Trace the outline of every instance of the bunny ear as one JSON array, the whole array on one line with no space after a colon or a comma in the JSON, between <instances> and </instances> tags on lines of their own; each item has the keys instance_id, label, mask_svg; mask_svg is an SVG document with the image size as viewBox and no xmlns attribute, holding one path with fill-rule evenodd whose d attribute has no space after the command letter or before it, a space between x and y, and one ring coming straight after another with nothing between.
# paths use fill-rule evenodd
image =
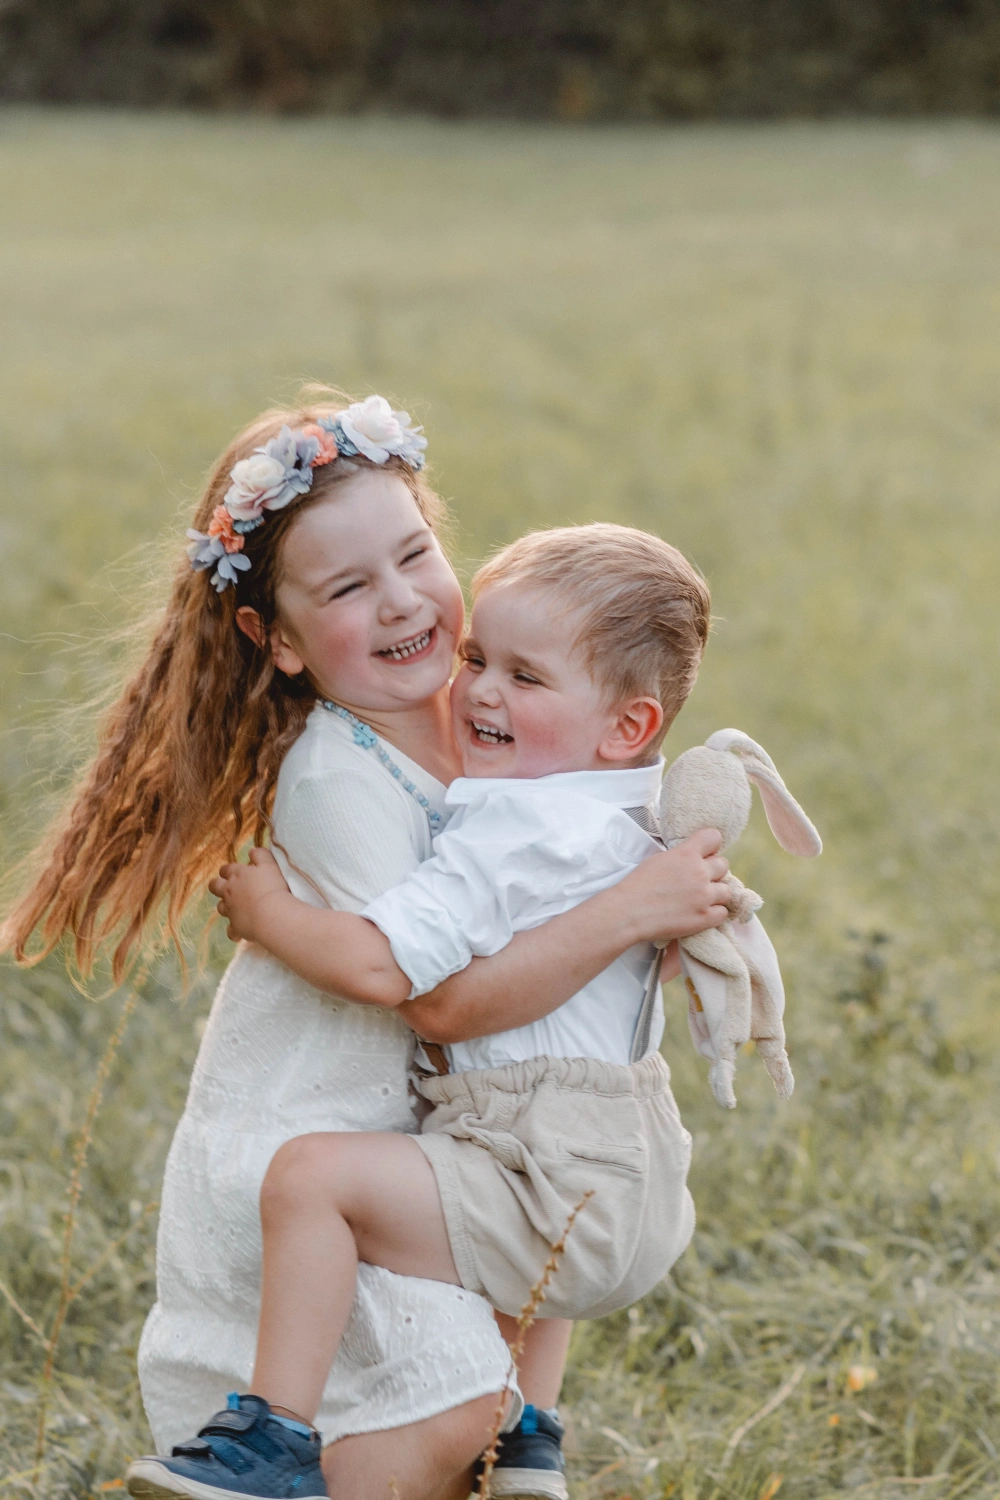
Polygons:
<instances>
[{"instance_id":1,"label":"bunny ear","mask_svg":"<svg viewBox=\"0 0 1000 1500\"><path fill-rule=\"evenodd\" d=\"M759 788L768 822L779 844L788 852L803 857L817 857L822 851L822 840L811 821L788 791L783 781L776 771L750 762L745 767L748 776Z\"/></svg>"},{"instance_id":2,"label":"bunny ear","mask_svg":"<svg viewBox=\"0 0 1000 1500\"><path fill-rule=\"evenodd\" d=\"M822 840L811 821L788 791L772 760L761 746L740 731L733 729L724 729L713 734L706 743L710 748L731 751L741 759L749 779L758 786L769 825L779 844L788 852L803 857L817 857L822 851Z\"/></svg>"}]
</instances>

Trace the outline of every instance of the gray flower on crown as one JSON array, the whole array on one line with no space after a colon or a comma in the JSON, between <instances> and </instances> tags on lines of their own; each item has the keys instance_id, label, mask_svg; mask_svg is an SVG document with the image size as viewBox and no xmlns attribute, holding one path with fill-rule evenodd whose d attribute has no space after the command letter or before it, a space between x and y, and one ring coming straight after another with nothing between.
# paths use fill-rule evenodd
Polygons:
<instances>
[{"instance_id":1,"label":"gray flower on crown","mask_svg":"<svg viewBox=\"0 0 1000 1500\"><path fill-rule=\"evenodd\" d=\"M250 560L239 551L227 552L220 537L207 535L189 527L187 534L190 540L187 550L194 571L202 571L215 566L210 582L220 594L229 586L237 583L239 572L248 570L251 566Z\"/></svg>"}]
</instances>

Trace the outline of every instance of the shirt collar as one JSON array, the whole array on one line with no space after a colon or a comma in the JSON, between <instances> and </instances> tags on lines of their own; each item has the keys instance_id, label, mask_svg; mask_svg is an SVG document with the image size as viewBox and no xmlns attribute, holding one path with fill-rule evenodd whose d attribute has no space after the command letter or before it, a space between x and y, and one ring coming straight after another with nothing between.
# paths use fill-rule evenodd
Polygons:
<instances>
[{"instance_id":1,"label":"shirt collar","mask_svg":"<svg viewBox=\"0 0 1000 1500\"><path fill-rule=\"evenodd\" d=\"M584 771L559 773L537 778L458 778L450 784L445 799L447 807L455 807L469 803L481 796L498 790L520 793L532 791L543 794L551 790L567 790L622 808L649 807L658 795L665 765L665 760L661 757L652 765L626 769Z\"/></svg>"}]
</instances>

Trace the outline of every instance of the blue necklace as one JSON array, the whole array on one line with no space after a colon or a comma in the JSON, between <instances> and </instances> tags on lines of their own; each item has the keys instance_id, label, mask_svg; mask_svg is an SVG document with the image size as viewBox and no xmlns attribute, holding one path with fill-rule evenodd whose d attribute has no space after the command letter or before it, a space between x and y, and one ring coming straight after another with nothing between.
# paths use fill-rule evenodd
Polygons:
<instances>
[{"instance_id":1,"label":"blue necklace","mask_svg":"<svg viewBox=\"0 0 1000 1500\"><path fill-rule=\"evenodd\" d=\"M344 708L328 700L319 700L323 708L339 717L352 728L354 742L363 748L375 750L380 760L389 772L423 809L426 815L432 835L441 831L444 821L442 815L433 808L426 797L404 774L401 768L390 758L373 730Z\"/></svg>"}]
</instances>

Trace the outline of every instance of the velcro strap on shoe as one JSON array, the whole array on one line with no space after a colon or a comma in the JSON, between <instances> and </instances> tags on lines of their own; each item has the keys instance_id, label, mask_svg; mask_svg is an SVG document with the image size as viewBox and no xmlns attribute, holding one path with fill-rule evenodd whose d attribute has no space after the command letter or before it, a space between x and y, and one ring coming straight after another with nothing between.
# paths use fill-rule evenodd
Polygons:
<instances>
[{"instance_id":1,"label":"velcro strap on shoe","mask_svg":"<svg viewBox=\"0 0 1000 1500\"><path fill-rule=\"evenodd\" d=\"M182 1443L174 1445L171 1451L172 1456L206 1458L210 1456L212 1452L211 1446L199 1436Z\"/></svg>"},{"instance_id":2,"label":"velcro strap on shoe","mask_svg":"<svg viewBox=\"0 0 1000 1500\"><path fill-rule=\"evenodd\" d=\"M175 1446L172 1451L174 1456L200 1459L206 1461L214 1457L233 1473L240 1474L251 1470L254 1466L253 1458L249 1456L241 1445L226 1436L211 1436L207 1439L197 1438Z\"/></svg>"},{"instance_id":3,"label":"velcro strap on shoe","mask_svg":"<svg viewBox=\"0 0 1000 1500\"><path fill-rule=\"evenodd\" d=\"M242 1434L248 1432L258 1420L259 1413L249 1410L232 1410L226 1409L215 1414L203 1428L199 1430L199 1437L211 1434Z\"/></svg>"},{"instance_id":4,"label":"velcro strap on shoe","mask_svg":"<svg viewBox=\"0 0 1000 1500\"><path fill-rule=\"evenodd\" d=\"M241 1445L254 1451L266 1460L271 1461L279 1459L285 1451L261 1426L255 1426L252 1430L241 1436L240 1441Z\"/></svg>"}]
</instances>

